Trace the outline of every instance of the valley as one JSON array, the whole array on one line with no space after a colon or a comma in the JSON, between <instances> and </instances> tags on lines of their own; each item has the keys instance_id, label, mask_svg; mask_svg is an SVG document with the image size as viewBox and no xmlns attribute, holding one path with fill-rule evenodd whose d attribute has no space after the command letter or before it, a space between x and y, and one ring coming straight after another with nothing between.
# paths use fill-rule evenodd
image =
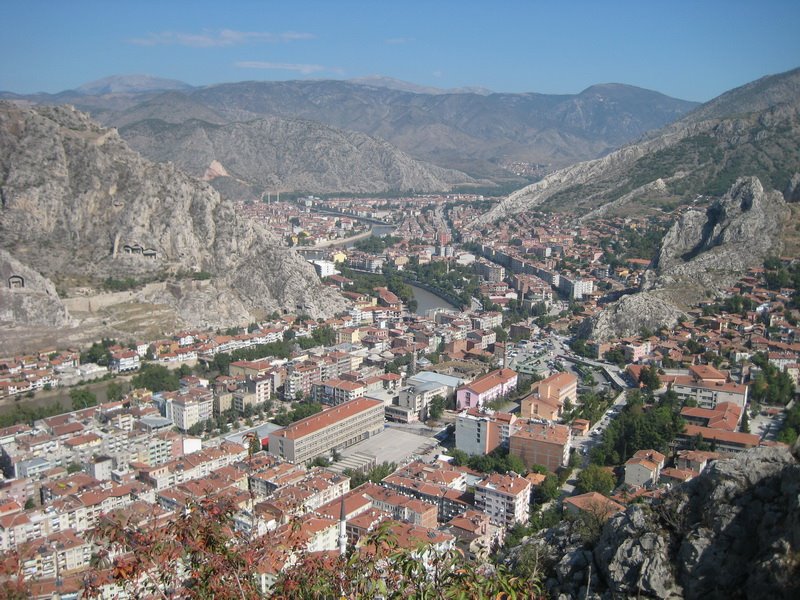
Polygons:
<instances>
[{"instance_id":1,"label":"valley","mask_svg":"<svg viewBox=\"0 0 800 600\"><path fill-rule=\"evenodd\" d=\"M151 551L157 576L176 577L174 564L197 561L163 524L187 523L202 530L214 561L220 538L247 597L278 597L311 578L327 595L339 571L355 564L348 597L376 597L363 575L372 552L386 561L448 561L442 572L474 577L481 594L544 597L702 597L733 585L711 574L713 551L738 568L730 580L756 598L795 590L796 550L783 531L796 530L800 375L800 265L797 218L800 185L797 118L800 71L794 70L744 85L700 106L629 86L599 84L575 95L499 94L478 90L449 92L340 81L246 82L195 87L143 79L105 81L56 98L37 96L0 101L0 507L0 552L21 564L20 593L35 596L38 585L60 585L60 598L90 589L140 598L148 584L136 557ZM757 519L728 512L719 496L732 488ZM395 583L429 590L454 589L425 573ZM750 550L731 541L744 531L768 519ZM216 569L199 597L225 597ZM93 566L107 545L117 552L97 577ZM769 567L757 578L743 567L751 559ZM334 569L307 562L319 552Z\"/></svg>"}]
</instances>

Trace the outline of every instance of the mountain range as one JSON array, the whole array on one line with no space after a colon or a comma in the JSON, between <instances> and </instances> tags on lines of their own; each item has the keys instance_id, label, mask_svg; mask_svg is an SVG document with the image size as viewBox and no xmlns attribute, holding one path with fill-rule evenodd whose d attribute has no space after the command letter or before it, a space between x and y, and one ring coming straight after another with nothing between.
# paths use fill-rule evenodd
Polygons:
<instances>
[{"instance_id":1,"label":"mountain range","mask_svg":"<svg viewBox=\"0 0 800 600\"><path fill-rule=\"evenodd\" d=\"M219 139L205 149L237 180L260 189L266 181L287 191L359 192L364 191L432 191L431 185L442 191L464 184L483 187L492 182L516 189L531 180L512 173L508 164L518 161L535 164L542 172L599 156L683 116L697 105L639 88L617 84L597 85L572 95L490 93L486 90L436 90L378 77L355 81L244 82L189 88L167 79L162 83L139 76L131 78L109 78L54 95L14 96L10 99L49 104L71 104L87 112L103 124L120 128L123 137L129 136L134 147L153 160L170 160L199 172L194 145L180 145L217 125L235 125L240 134L252 128L246 135L268 154L281 154L287 145L293 145L292 161L310 174L299 180L276 163L264 163L257 178L248 169L237 170L237 157L223 161L221 156L235 156L238 148ZM381 147L383 168L378 170L345 147L301 147L283 133L308 139L321 132L352 147L354 132L374 139L359 138L355 145ZM320 153L334 174L329 175L319 168ZM264 121L271 122L271 137L264 137ZM277 125L277 119L289 120L291 124ZM337 173L349 173L349 180L343 180ZM173 125L169 129L151 120ZM434 170L433 164L450 171ZM412 164L414 173L404 172ZM431 182L427 188L419 181Z\"/></svg>"},{"instance_id":2,"label":"mountain range","mask_svg":"<svg viewBox=\"0 0 800 600\"><path fill-rule=\"evenodd\" d=\"M800 170L800 68L785 73L766 77L726 93L696 109L680 120L649 134L642 140L626 145L602 158L574 165L550 174L541 180L514 193L474 223L478 226L534 208L579 211L587 219L607 214L623 214L639 210L662 210L690 203L699 195L719 197L724 194L739 177L757 176L766 188L783 191L793 174Z\"/></svg>"}]
</instances>

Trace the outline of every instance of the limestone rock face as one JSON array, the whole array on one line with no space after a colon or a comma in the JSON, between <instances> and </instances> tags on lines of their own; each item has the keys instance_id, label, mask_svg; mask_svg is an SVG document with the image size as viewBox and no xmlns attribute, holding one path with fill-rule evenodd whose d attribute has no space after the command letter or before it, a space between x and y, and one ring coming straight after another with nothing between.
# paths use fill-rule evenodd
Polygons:
<instances>
[{"instance_id":1,"label":"limestone rock face","mask_svg":"<svg viewBox=\"0 0 800 600\"><path fill-rule=\"evenodd\" d=\"M564 524L525 542L510 555L511 562L518 560L528 546L554 549L549 559L540 562L548 571L547 587L552 596L565 599L592 597L598 598L685 598L689 599L724 598L797 598L800 593L800 562L797 557L800 549L800 464L787 448L762 448L713 464L706 473L672 490L652 506L633 505L607 522L598 539L587 546L575 538L572 525Z\"/></svg>"},{"instance_id":2,"label":"limestone rock face","mask_svg":"<svg viewBox=\"0 0 800 600\"><path fill-rule=\"evenodd\" d=\"M683 316L682 308L713 295L732 284L750 267L760 265L767 256L781 253L781 229L790 215L780 192L764 190L757 177L740 178L724 197L716 201L706 210L689 210L683 214L665 235L656 263L656 269L645 274L641 293L623 297L583 325L583 335L601 340L632 335L644 328L656 330L662 327L673 327Z\"/></svg>"},{"instance_id":3,"label":"limestone rock face","mask_svg":"<svg viewBox=\"0 0 800 600\"><path fill-rule=\"evenodd\" d=\"M784 197L787 202L800 202L800 173L795 173L791 178L784 192Z\"/></svg>"},{"instance_id":4,"label":"limestone rock face","mask_svg":"<svg viewBox=\"0 0 800 600\"><path fill-rule=\"evenodd\" d=\"M0 102L0 245L22 263L61 285L96 284L107 277L166 280L201 270L211 274L211 284L189 297L168 294L148 301L165 300L175 311L179 324L230 325L232 316L242 323L262 313L282 309L323 317L343 308L343 299L321 285L311 266L292 250L281 246L275 236L259 225L237 217L232 205L223 201L209 185L188 176L171 165L154 165L133 152L114 130L103 129L85 115L69 107L23 108Z\"/></svg>"},{"instance_id":5,"label":"limestone rock face","mask_svg":"<svg viewBox=\"0 0 800 600\"><path fill-rule=\"evenodd\" d=\"M662 277L695 277L714 285L705 275L737 276L746 268L764 259L770 252L779 250L779 240L782 224L787 215L785 204L781 194L775 191L765 192L760 181L754 177L738 179L726 196L715 202L705 211L692 210L684 214L670 230L664 238L657 261L659 272ZM717 286L725 286L720 281Z\"/></svg>"},{"instance_id":6,"label":"limestone rock face","mask_svg":"<svg viewBox=\"0 0 800 600\"><path fill-rule=\"evenodd\" d=\"M669 327L675 326L685 315L680 309L654 292L641 292L624 297L608 306L596 316L583 322L581 334L596 340L604 340L637 335L644 329L655 331L664 326Z\"/></svg>"},{"instance_id":7,"label":"limestone rock face","mask_svg":"<svg viewBox=\"0 0 800 600\"><path fill-rule=\"evenodd\" d=\"M34 325L59 327L67 324L70 319L68 311L60 299L52 282L17 260L6 251L0 248L0 322L22 322Z\"/></svg>"}]
</instances>

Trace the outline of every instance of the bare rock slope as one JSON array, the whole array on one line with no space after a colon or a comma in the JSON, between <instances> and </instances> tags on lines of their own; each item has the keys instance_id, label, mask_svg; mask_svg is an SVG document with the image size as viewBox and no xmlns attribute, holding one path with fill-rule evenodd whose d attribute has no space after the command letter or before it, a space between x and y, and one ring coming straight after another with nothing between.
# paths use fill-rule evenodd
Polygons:
<instances>
[{"instance_id":1,"label":"bare rock slope","mask_svg":"<svg viewBox=\"0 0 800 600\"><path fill-rule=\"evenodd\" d=\"M175 125L153 118L122 128L121 133L131 146L152 160L162 162L171 161L192 175L201 176L214 161L225 167L226 176L245 184L244 199L253 197L253 190L300 190L312 193L346 192L351 193L378 193L392 191L432 192L450 190L454 185L480 183L463 173L419 161L384 141L359 133L343 131L309 121L271 117L263 119L220 125L198 120L190 120ZM224 189L226 194L232 193L229 185Z\"/></svg>"},{"instance_id":2,"label":"bare rock slope","mask_svg":"<svg viewBox=\"0 0 800 600\"><path fill-rule=\"evenodd\" d=\"M652 506L633 505L607 522L596 539L591 539L579 522L563 524L525 542L511 554L511 563L523 556L536 556L548 572L546 586L552 597L562 600L584 598L734 599L797 598L800 591L800 464L787 448L763 448L714 463L706 473L672 490Z\"/></svg>"},{"instance_id":3,"label":"bare rock slope","mask_svg":"<svg viewBox=\"0 0 800 600\"><path fill-rule=\"evenodd\" d=\"M201 271L211 274L210 281L188 297L178 287L155 298L136 298L141 302L167 303L174 311L176 325L219 325L244 322L266 312L284 308L317 316L329 315L343 307L343 300L323 287L309 265L262 227L238 217L229 203L223 201L211 187L187 175L171 165L156 165L140 157L112 130L101 128L84 114L68 107L21 108L8 103L0 103L0 246L21 263L54 282L59 288L94 287L107 277L162 281ZM31 322L22 312L5 310L1 313L16 323Z\"/></svg>"},{"instance_id":4,"label":"bare rock slope","mask_svg":"<svg viewBox=\"0 0 800 600\"><path fill-rule=\"evenodd\" d=\"M570 209L582 214L586 220L609 214L624 214L636 210L671 207L687 203L698 195L721 196L738 177L757 176L766 187L782 190L789 176L800 169L800 156L796 151L800 136L800 68L788 72L764 78L728 92L700 107L680 120L595 160L576 164L548 175L542 180L513 193L472 224L477 227L535 208L558 210Z\"/></svg>"},{"instance_id":5,"label":"bare rock slope","mask_svg":"<svg viewBox=\"0 0 800 600\"><path fill-rule=\"evenodd\" d=\"M767 256L781 253L781 230L790 215L781 192L765 191L757 177L739 179L726 195L704 210L693 209L685 212L665 235L654 269L647 273L640 293L624 297L585 323L583 334L600 340L637 334L642 329L656 330L663 326L672 327L683 317L683 309L730 286L750 267L760 265Z\"/></svg>"}]
</instances>

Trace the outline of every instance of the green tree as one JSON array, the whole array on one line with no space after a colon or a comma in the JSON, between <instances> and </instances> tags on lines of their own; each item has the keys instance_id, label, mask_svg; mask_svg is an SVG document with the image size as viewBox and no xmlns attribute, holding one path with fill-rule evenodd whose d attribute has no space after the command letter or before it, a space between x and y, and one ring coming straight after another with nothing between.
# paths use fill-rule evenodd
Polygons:
<instances>
[{"instance_id":1,"label":"green tree","mask_svg":"<svg viewBox=\"0 0 800 600\"><path fill-rule=\"evenodd\" d=\"M104 339L100 342L94 343L86 352L82 353L80 359L82 363L95 363L102 366L108 366L111 358L110 346L116 345L116 340L110 339Z\"/></svg>"},{"instance_id":2,"label":"green tree","mask_svg":"<svg viewBox=\"0 0 800 600\"><path fill-rule=\"evenodd\" d=\"M432 398L429 409L429 414L430 418L435 420L440 418L444 411L446 403L446 399L441 395L437 395Z\"/></svg>"},{"instance_id":3,"label":"green tree","mask_svg":"<svg viewBox=\"0 0 800 600\"><path fill-rule=\"evenodd\" d=\"M748 410L744 410L742 416L740 427L740 431L743 433L750 433Z\"/></svg>"},{"instance_id":4,"label":"green tree","mask_svg":"<svg viewBox=\"0 0 800 600\"><path fill-rule=\"evenodd\" d=\"M508 340L508 332L504 328L500 326L496 326L493 330L496 335L496 341L503 343Z\"/></svg>"},{"instance_id":5,"label":"green tree","mask_svg":"<svg viewBox=\"0 0 800 600\"><path fill-rule=\"evenodd\" d=\"M96 395L87 389L83 388L73 388L69 393L73 410L78 410L97 405L97 399Z\"/></svg>"},{"instance_id":6,"label":"green tree","mask_svg":"<svg viewBox=\"0 0 800 600\"><path fill-rule=\"evenodd\" d=\"M597 492L606 495L610 493L614 488L616 484L614 476L605 469L595 464L590 464L578 474L577 481L577 488L581 493L592 492Z\"/></svg>"},{"instance_id":7,"label":"green tree","mask_svg":"<svg viewBox=\"0 0 800 600\"><path fill-rule=\"evenodd\" d=\"M644 366L640 372L639 381L641 383L651 392L657 391L662 386L657 367L653 366Z\"/></svg>"},{"instance_id":8,"label":"green tree","mask_svg":"<svg viewBox=\"0 0 800 600\"><path fill-rule=\"evenodd\" d=\"M122 383L113 381L108 385L106 393L109 402L113 402L121 400L125 396L128 387L127 383Z\"/></svg>"},{"instance_id":9,"label":"green tree","mask_svg":"<svg viewBox=\"0 0 800 600\"><path fill-rule=\"evenodd\" d=\"M385 462L372 468L368 473L364 473L350 469L344 469L343 474L351 478L350 487L353 489L369 481L376 483L380 483L384 478L388 476L396 470L396 464L392 462Z\"/></svg>"},{"instance_id":10,"label":"green tree","mask_svg":"<svg viewBox=\"0 0 800 600\"><path fill-rule=\"evenodd\" d=\"M539 492L545 500L556 500L560 495L561 491L557 475L548 472L543 482L539 487Z\"/></svg>"},{"instance_id":11,"label":"green tree","mask_svg":"<svg viewBox=\"0 0 800 600\"><path fill-rule=\"evenodd\" d=\"M137 375L132 378L131 382L134 388L146 388L153 392L170 391L176 391L180 388L178 373L169 369L162 365L152 364L144 364Z\"/></svg>"}]
</instances>

